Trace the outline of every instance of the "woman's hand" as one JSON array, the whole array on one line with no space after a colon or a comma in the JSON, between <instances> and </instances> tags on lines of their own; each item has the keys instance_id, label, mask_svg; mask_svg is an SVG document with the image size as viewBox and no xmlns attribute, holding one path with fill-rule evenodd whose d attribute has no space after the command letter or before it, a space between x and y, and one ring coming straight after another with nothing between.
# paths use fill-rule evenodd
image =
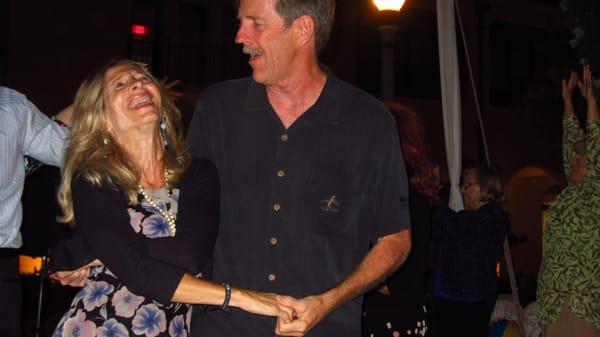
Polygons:
<instances>
[{"instance_id":1,"label":"woman's hand","mask_svg":"<svg viewBox=\"0 0 600 337\"><path fill-rule=\"evenodd\" d=\"M564 113L567 115L574 115L575 113L572 98L572 94L574 89L578 84L578 77L576 71L571 71L570 75L568 80L564 79L562 81L562 96L564 104Z\"/></svg>"},{"instance_id":2,"label":"woman's hand","mask_svg":"<svg viewBox=\"0 0 600 337\"><path fill-rule=\"evenodd\" d=\"M232 289L232 294L231 305L251 313L269 316L275 316L279 318L279 320L287 324L293 320L294 314L293 309L279 304L276 299L276 294L259 292L237 289Z\"/></svg>"},{"instance_id":3,"label":"woman's hand","mask_svg":"<svg viewBox=\"0 0 600 337\"><path fill-rule=\"evenodd\" d=\"M50 278L57 281L64 286L79 287L83 287L85 284L91 268L94 267L104 265L99 259L97 259L75 270L67 271L58 271L50 274Z\"/></svg>"},{"instance_id":4,"label":"woman's hand","mask_svg":"<svg viewBox=\"0 0 600 337\"><path fill-rule=\"evenodd\" d=\"M164 76L160 81L160 82L166 90L171 96L174 101L177 102L183 95L183 93L175 90L172 88L182 82L179 80L175 80L168 82L168 76Z\"/></svg>"},{"instance_id":5,"label":"woman's hand","mask_svg":"<svg viewBox=\"0 0 600 337\"><path fill-rule=\"evenodd\" d=\"M574 89L578 84L578 76L576 72L572 70L568 79L563 79L562 82L562 96L564 101L567 102L571 102L572 100L572 94Z\"/></svg>"},{"instance_id":6,"label":"woman's hand","mask_svg":"<svg viewBox=\"0 0 600 337\"><path fill-rule=\"evenodd\" d=\"M589 65L584 65L583 68L583 79L577 81L577 84L581 92L581 94L585 99L589 101L590 99L594 98L594 95L592 83L592 77L591 70Z\"/></svg>"}]
</instances>

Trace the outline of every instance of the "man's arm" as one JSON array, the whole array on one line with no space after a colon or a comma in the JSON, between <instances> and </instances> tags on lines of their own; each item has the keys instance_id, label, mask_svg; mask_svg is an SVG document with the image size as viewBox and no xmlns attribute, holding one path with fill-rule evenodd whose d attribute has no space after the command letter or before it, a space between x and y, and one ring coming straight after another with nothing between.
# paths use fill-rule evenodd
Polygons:
<instances>
[{"instance_id":1,"label":"man's arm","mask_svg":"<svg viewBox=\"0 0 600 337\"><path fill-rule=\"evenodd\" d=\"M277 325L276 334L287 336L303 336L332 312L346 302L364 293L383 281L387 276L398 268L406 259L409 253L411 245L410 230L406 229L400 232L382 237L350 275L336 287L321 294L300 299L295 299L288 296L278 296L277 300L280 304L293 308L297 319L288 324L279 321Z\"/></svg>"}]
</instances>

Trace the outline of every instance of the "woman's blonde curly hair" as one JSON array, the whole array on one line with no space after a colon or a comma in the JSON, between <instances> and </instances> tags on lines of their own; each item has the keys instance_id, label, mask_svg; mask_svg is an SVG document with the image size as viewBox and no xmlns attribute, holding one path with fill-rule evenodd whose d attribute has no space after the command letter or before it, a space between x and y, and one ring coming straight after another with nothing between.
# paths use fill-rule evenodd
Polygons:
<instances>
[{"instance_id":1,"label":"woman's blonde curly hair","mask_svg":"<svg viewBox=\"0 0 600 337\"><path fill-rule=\"evenodd\" d=\"M105 75L108 70L116 66L129 65L134 67L149 78L151 82L159 88L161 99L154 137L155 147L163 147L164 141L168 142L160 159L169 176L169 184L172 185L179 181L189 161L189 157L185 150L183 131L181 123L180 113L171 96L162 85L146 68L143 64L129 60L116 60L108 63L85 80L78 89L73 106L73 114L71 122L71 133L65 153L61 181L58 192L58 200L64 215L59 217L59 221L74 224L74 217L71 185L76 175L96 185L112 184L121 190L131 204L137 203L137 188L141 175L140 171L114 139L108 130L105 108ZM160 128L161 121L166 124L164 140Z\"/></svg>"}]
</instances>

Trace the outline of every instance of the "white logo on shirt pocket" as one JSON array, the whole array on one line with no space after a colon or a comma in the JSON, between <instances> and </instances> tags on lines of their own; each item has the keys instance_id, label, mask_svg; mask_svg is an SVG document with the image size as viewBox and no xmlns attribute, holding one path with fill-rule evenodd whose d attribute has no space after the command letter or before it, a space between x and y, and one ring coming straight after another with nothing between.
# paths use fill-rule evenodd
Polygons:
<instances>
[{"instance_id":1,"label":"white logo on shirt pocket","mask_svg":"<svg viewBox=\"0 0 600 337\"><path fill-rule=\"evenodd\" d=\"M336 200L336 197L337 196L333 195L327 199L324 199L320 201L321 207L319 208L323 211L328 212L332 212L336 213L339 212L340 203Z\"/></svg>"}]
</instances>

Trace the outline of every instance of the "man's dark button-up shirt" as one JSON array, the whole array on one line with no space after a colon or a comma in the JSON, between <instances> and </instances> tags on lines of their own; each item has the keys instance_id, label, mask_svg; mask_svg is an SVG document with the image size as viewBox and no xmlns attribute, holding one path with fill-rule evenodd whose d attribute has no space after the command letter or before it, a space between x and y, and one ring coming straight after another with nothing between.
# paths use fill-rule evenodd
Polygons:
<instances>
[{"instance_id":1,"label":"man's dark button-up shirt","mask_svg":"<svg viewBox=\"0 0 600 337\"><path fill-rule=\"evenodd\" d=\"M337 285L355 269L366 254L370 244L378 238L410 227L407 199L407 182L395 124L384 105L358 89L328 74L326 84L317 102L286 130L268 101L265 87L248 78L218 84L208 89L201 98L191 125L188 141L192 157L207 157L217 166L221 180L221 223L214 254L214 279L238 287L290 295L298 298L321 293ZM193 324L193 335L209 337L226 336L274 336L275 320L234 310L231 314L219 311L196 315ZM358 298L342 306L310 332L308 336L360 336L360 305L362 300Z\"/></svg>"}]
</instances>

